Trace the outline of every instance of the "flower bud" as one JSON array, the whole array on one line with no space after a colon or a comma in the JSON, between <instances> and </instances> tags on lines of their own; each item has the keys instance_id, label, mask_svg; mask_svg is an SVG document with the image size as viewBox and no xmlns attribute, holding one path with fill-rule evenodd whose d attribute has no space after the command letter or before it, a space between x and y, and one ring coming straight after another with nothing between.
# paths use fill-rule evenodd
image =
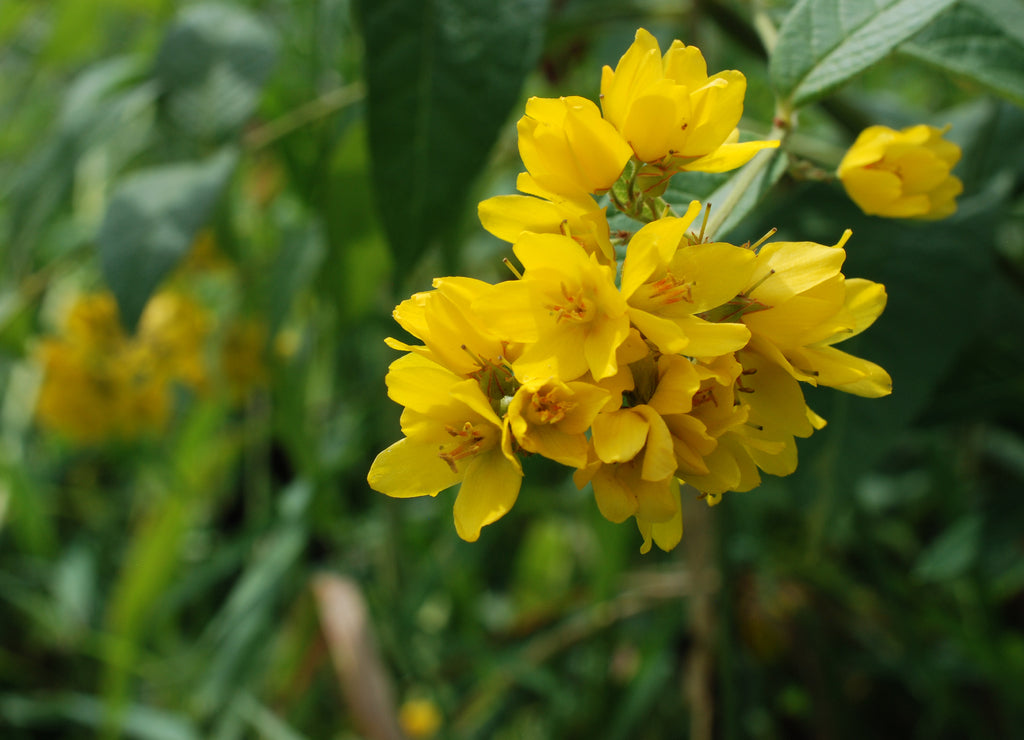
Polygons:
<instances>
[{"instance_id":1,"label":"flower bud","mask_svg":"<svg viewBox=\"0 0 1024 740\"><path fill-rule=\"evenodd\" d=\"M895 218L942 219L956 212L955 198L963 190L961 181L949 173L960 158L962 152L958 146L942 138L945 131L926 125L917 125L898 131L882 126L872 126L862 132L841 161L837 173L851 199L867 214Z\"/></svg>"},{"instance_id":2,"label":"flower bud","mask_svg":"<svg viewBox=\"0 0 1024 740\"><path fill-rule=\"evenodd\" d=\"M571 96L558 99L530 98L526 106L526 115L518 121L519 148L522 159L534 181L542 188L565 195L604 192L614 185L633 152L612 125L603 119L596 105L585 98Z\"/></svg>"}]
</instances>

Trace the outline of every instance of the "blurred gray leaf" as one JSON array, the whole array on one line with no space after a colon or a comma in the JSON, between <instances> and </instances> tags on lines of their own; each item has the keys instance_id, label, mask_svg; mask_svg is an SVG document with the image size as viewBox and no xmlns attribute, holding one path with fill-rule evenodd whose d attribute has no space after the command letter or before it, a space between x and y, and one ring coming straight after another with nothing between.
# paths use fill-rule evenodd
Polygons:
<instances>
[{"instance_id":1,"label":"blurred gray leaf","mask_svg":"<svg viewBox=\"0 0 1024 740\"><path fill-rule=\"evenodd\" d=\"M167 32L157 57L154 73L161 87L167 93L167 109L172 121L200 138L216 137L235 130L249 118L256 109L263 86L275 63L277 42L274 32L256 17L240 7L215 4L204 4L186 8Z\"/></svg>"},{"instance_id":2,"label":"blurred gray leaf","mask_svg":"<svg viewBox=\"0 0 1024 740\"><path fill-rule=\"evenodd\" d=\"M119 305L122 321L129 330L134 330L147 301L158 285L183 257L220 196L234 168L238 156L232 149L224 149L202 162L167 165L135 172L122 179L113 193L97 237L103 274Z\"/></svg>"}]
</instances>

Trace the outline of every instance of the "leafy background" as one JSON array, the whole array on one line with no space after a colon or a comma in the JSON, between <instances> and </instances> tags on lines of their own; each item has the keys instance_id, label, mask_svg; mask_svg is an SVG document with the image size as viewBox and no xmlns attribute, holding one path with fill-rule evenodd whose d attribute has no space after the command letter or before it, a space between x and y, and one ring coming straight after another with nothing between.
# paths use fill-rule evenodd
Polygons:
<instances>
[{"instance_id":1,"label":"leafy background","mask_svg":"<svg viewBox=\"0 0 1024 740\"><path fill-rule=\"evenodd\" d=\"M1010 737L1024 725L1024 496L1024 5L1018 0L695 0L689 2L586 0L264 0L221 4L164 0L6 0L0 7L0 644L0 728L4 737L260 738L399 738L398 707L421 698L439 709L442 738ZM587 491L577 493L562 470L533 461L517 508L472 546L459 541L450 522L451 497L393 502L367 489L364 476L375 453L398 437L398 410L383 393L393 304L442 273L499 279L506 248L480 229L473 206L484 196L512 192L519 167L513 127L527 95L597 94L600 65L614 64L638 26L702 47L712 70L738 68L749 78L744 128L763 135L778 110L796 117L785 153L732 176L677 177L668 196L732 204L717 217L718 234L738 243L778 226L782 236L831 243L852 227L845 273L886 283L890 307L855 350L892 371L895 393L872 401L823 392L808 397L830 425L802 445L799 472L688 515L684 543L672 554L639 555L636 531L602 521ZM83 447L40 428L33 416L40 338L53 333L69 294L109 287L132 329L154 291L174 277L200 234L212 238L231 279L184 278L210 293L217 312L263 326L258 376L242 397L180 392L170 425L159 437ZM874 123L897 126L951 123L965 188L956 217L938 223L901 223L862 216L828 175L859 130Z\"/></svg>"}]
</instances>

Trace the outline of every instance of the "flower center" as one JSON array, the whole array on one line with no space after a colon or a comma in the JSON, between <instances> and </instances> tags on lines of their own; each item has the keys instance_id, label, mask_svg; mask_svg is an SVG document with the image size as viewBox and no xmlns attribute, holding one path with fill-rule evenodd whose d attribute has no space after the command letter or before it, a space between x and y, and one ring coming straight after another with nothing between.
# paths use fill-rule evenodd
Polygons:
<instances>
[{"instance_id":1,"label":"flower center","mask_svg":"<svg viewBox=\"0 0 1024 740\"><path fill-rule=\"evenodd\" d=\"M545 393L535 393L531 399L532 416L541 424L556 424L564 418L566 413L570 411L575 407L575 403L557 398L555 390L551 390Z\"/></svg>"},{"instance_id":2,"label":"flower center","mask_svg":"<svg viewBox=\"0 0 1024 740\"><path fill-rule=\"evenodd\" d=\"M563 282L560 288L564 302L547 304L544 306L556 315L556 323L564 320L578 322L586 320L588 312L588 307L583 297L582 290L571 292Z\"/></svg>"},{"instance_id":3,"label":"flower center","mask_svg":"<svg viewBox=\"0 0 1024 740\"><path fill-rule=\"evenodd\" d=\"M695 281L685 281L678 278L669 271L665 276L651 284L652 292L652 298L664 304L670 304L682 301L693 303L692 291Z\"/></svg>"},{"instance_id":4,"label":"flower center","mask_svg":"<svg viewBox=\"0 0 1024 740\"><path fill-rule=\"evenodd\" d=\"M472 423L467 421L460 430L447 424L445 429L454 439L455 445L445 453L443 444L440 448L439 457L447 463L453 473L459 473L456 463L461 460L472 457L481 451L484 435L476 429Z\"/></svg>"}]
</instances>

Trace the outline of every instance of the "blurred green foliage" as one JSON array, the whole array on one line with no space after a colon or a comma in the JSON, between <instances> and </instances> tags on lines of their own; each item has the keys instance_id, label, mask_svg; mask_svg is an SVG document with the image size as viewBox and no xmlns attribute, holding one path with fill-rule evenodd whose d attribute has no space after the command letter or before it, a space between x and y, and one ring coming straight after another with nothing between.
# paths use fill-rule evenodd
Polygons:
<instances>
[{"instance_id":1,"label":"blurred green foliage","mask_svg":"<svg viewBox=\"0 0 1024 740\"><path fill-rule=\"evenodd\" d=\"M169 0L5 0L0 6L0 625L0 734L5 738L116 736L151 740L397 737L396 706L410 697L431 699L444 717L440 736L458 738L683 737L696 717L709 718L719 738L1010 737L1024 725L1024 495L1024 44L1020 0L761 1L459 0L176 2ZM448 497L397 502L369 491L364 478L372 456L398 436L398 411L383 389L393 304L442 272L497 278L505 249L475 223L475 200L514 189L514 122L527 95L596 94L601 64L614 64L638 26L700 46L713 69L739 68L749 79L744 129L767 132L778 101L799 115L786 151L755 173L677 179L667 197L732 202L718 233L740 243L777 226L784 237L830 243L852 227L845 273L886 283L890 307L855 349L893 374L894 395L873 401L822 392L808 398L830 425L802 445L798 473L731 497L687 526L707 528L704 545L640 558L636 532L606 522L559 468L534 459L517 508L473 545L457 540ZM129 333L152 295L171 283L205 306L213 329L203 357L224 356L206 391L175 388L168 425L152 434L85 445L39 427L33 415L42 372L38 353L78 293L112 289ZM953 123L949 136L963 147L961 210L946 222L905 224L863 216L826 176L861 128L874 123L896 126ZM698 650L710 650L707 703L685 702L683 683ZM699 630L700 572L710 572L712 628ZM318 577L355 587L340 601L311 586ZM213 242L215 256L189 268L197 237Z\"/></svg>"}]
</instances>

